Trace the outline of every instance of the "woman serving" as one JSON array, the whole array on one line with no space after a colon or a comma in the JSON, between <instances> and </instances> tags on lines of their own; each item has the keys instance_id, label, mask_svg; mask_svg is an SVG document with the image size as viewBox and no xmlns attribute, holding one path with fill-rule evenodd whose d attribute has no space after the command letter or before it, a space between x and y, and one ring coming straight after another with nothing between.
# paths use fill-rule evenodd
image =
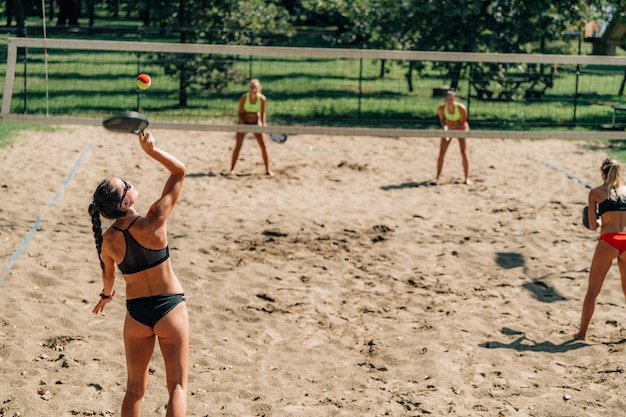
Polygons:
<instances>
[{"instance_id":1,"label":"woman serving","mask_svg":"<svg viewBox=\"0 0 626 417\"><path fill-rule=\"evenodd\" d=\"M142 400L147 389L149 364L157 338L164 361L168 394L167 417L186 417L189 346L189 332L188 315L183 288L172 267L167 239L167 220L181 194L186 171L185 165L172 155L155 146L155 138L149 133L139 133L139 143L146 154L167 169L170 174L159 197L142 217L133 207L140 194L131 183L116 177L106 179L97 186L89 209L96 246L102 271L103 289L93 313L98 314L112 301L115 294L116 264L122 273L126 284L126 314L123 333L127 368L127 385L121 411L121 417L139 417ZM111 227L103 233L100 216L113 220Z\"/></svg>"}]
</instances>

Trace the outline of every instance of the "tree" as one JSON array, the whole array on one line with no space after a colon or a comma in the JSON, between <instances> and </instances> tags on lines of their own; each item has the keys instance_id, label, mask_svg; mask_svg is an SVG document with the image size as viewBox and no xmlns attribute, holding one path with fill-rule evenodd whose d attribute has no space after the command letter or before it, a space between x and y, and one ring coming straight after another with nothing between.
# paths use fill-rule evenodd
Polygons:
<instances>
[{"instance_id":1,"label":"tree","mask_svg":"<svg viewBox=\"0 0 626 417\"><path fill-rule=\"evenodd\" d=\"M600 13L606 4L606 0L588 0L576 2L568 0L354 0L302 0L303 7L310 11L322 11L334 17L334 22L337 26L336 40L339 44L388 49L471 52L493 52L514 53L537 52L547 40L560 38L563 31L572 27L580 28L583 22ZM459 63L448 65L452 86L457 85L463 65ZM411 74L417 63L409 63L407 67L407 78L410 87Z\"/></svg>"},{"instance_id":2,"label":"tree","mask_svg":"<svg viewBox=\"0 0 626 417\"><path fill-rule=\"evenodd\" d=\"M167 27L177 27L180 32L179 42L184 43L203 43L257 45L263 44L266 35L289 34L294 32L289 12L277 2L269 0L179 0L175 2L168 2L167 14L162 14L158 18L161 24ZM164 62L166 73L175 74L179 77L179 106L187 106L187 90L192 85L204 89L223 90L232 81L242 77L233 70L233 57L215 56L192 56L181 60Z\"/></svg>"}]
</instances>

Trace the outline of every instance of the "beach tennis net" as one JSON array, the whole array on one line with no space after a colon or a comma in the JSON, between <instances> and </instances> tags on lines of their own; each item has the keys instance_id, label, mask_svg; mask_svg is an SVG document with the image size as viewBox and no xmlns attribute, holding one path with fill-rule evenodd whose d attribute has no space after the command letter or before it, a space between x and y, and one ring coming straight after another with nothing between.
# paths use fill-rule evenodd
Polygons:
<instances>
[{"instance_id":1,"label":"beach tennis net","mask_svg":"<svg viewBox=\"0 0 626 417\"><path fill-rule=\"evenodd\" d=\"M1 118L92 124L118 111L138 110L147 115L153 125L185 129L236 131L237 104L250 79L259 79L268 98L268 121L271 127L252 127L252 131L317 134L433 137L441 134L436 110L448 89L455 88L458 98L468 106L472 130L466 137L498 137L541 138L546 137L623 139L626 122L626 109L621 104L626 75L626 57L435 52L213 45L140 42L121 42L55 39L9 38L7 54L7 64ZM152 76L152 87L145 91L137 89L134 78L141 72Z\"/></svg>"}]
</instances>

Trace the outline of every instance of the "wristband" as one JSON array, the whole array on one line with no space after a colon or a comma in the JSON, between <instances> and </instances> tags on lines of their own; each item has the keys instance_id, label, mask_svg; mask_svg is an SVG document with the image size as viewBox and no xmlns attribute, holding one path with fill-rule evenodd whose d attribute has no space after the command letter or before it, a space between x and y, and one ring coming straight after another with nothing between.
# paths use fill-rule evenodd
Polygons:
<instances>
[{"instance_id":1,"label":"wristband","mask_svg":"<svg viewBox=\"0 0 626 417\"><path fill-rule=\"evenodd\" d=\"M104 292L104 288L101 293L99 295L101 299L112 299L115 294L115 290L112 291L111 295L105 295Z\"/></svg>"}]
</instances>

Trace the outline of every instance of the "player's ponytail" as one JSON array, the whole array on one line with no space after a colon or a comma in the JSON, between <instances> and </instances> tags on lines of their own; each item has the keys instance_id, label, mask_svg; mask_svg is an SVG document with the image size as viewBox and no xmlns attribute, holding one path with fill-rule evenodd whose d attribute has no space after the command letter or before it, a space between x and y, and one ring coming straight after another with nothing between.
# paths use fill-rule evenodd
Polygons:
<instances>
[{"instance_id":1,"label":"player's ponytail","mask_svg":"<svg viewBox=\"0 0 626 417\"><path fill-rule=\"evenodd\" d=\"M102 244L103 241L101 225L100 214L97 204L94 200L89 207L89 213L91 217L92 225L92 230L93 232L101 268L104 272L105 266L101 256Z\"/></svg>"},{"instance_id":2,"label":"player's ponytail","mask_svg":"<svg viewBox=\"0 0 626 417\"><path fill-rule=\"evenodd\" d=\"M604 174L605 182L607 189L609 198L626 198L626 196L622 196L619 191L621 189L623 181L622 178L622 168L620 163L615 159L607 158L603 163L601 168Z\"/></svg>"},{"instance_id":3,"label":"player's ponytail","mask_svg":"<svg viewBox=\"0 0 626 417\"><path fill-rule=\"evenodd\" d=\"M92 202L89 206L88 212L91 217L92 225L92 229L95 241L101 268L105 271L105 266L102 260L102 242L103 242L101 221L100 216L110 219L115 219L123 216L126 212L118 208L121 202L121 196L108 180L104 180L99 184L94 193Z\"/></svg>"}]
</instances>

